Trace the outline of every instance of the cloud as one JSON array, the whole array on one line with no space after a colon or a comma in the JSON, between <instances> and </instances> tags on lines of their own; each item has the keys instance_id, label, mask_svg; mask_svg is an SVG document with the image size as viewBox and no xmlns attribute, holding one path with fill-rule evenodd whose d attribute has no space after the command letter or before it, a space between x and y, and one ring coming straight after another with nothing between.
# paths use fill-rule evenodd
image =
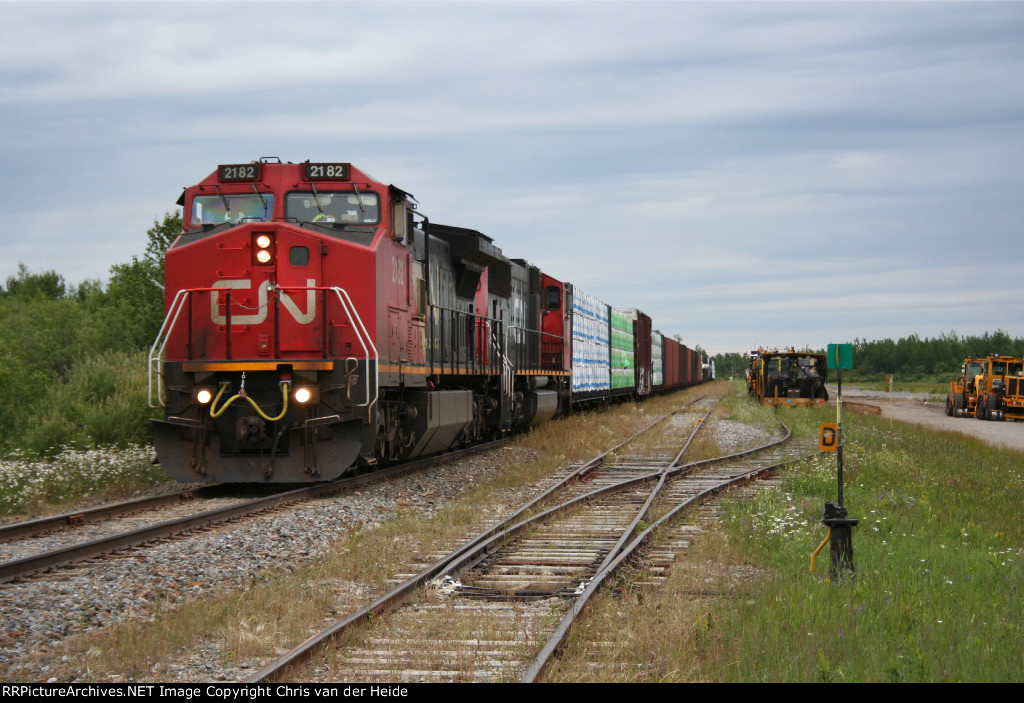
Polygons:
<instances>
[{"instance_id":1,"label":"cloud","mask_svg":"<svg viewBox=\"0 0 1024 703\"><path fill-rule=\"evenodd\" d=\"M1024 58L1020 54L1024 6L1017 3L467 3L0 3L0 281L24 262L32 270L55 269L72 282L100 276L143 250L145 230L174 202L182 186L198 181L219 165L267 157L348 161L415 194L432 220L483 230L511 257L524 257L614 305L644 308L664 331L681 330L709 350L742 350L752 344L823 343L841 338L1020 328L1023 315L1004 301L1017 299L1024 146Z\"/></svg>"}]
</instances>

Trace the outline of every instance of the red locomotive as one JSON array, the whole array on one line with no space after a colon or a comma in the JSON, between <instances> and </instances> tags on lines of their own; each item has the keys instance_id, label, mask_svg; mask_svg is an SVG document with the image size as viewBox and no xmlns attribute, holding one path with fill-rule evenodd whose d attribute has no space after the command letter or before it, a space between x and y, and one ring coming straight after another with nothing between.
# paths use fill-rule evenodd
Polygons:
<instances>
[{"instance_id":1,"label":"red locomotive","mask_svg":"<svg viewBox=\"0 0 1024 703\"><path fill-rule=\"evenodd\" d=\"M350 469L409 459L486 439L570 412L573 406L689 385L701 381L700 356L652 330L650 318L636 310L617 311L522 260L506 258L490 238L473 230L433 223L417 211L416 201L404 191L376 180L348 163L283 163L274 158L222 167L181 195L184 229L166 254L166 319L150 355L150 404L164 409L164 418L153 422L158 459L172 477L180 481L303 482L331 479Z\"/></svg>"}]
</instances>

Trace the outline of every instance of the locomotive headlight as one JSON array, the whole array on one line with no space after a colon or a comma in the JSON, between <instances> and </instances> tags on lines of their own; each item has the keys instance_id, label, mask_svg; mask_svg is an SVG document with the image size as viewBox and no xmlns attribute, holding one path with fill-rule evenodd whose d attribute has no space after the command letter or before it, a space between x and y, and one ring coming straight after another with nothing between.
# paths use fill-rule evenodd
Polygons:
<instances>
[{"instance_id":1,"label":"locomotive headlight","mask_svg":"<svg viewBox=\"0 0 1024 703\"><path fill-rule=\"evenodd\" d=\"M299 387L295 389L293 396L296 402L300 404L306 404L313 398L313 394L310 388L304 387Z\"/></svg>"},{"instance_id":2,"label":"locomotive headlight","mask_svg":"<svg viewBox=\"0 0 1024 703\"><path fill-rule=\"evenodd\" d=\"M211 390L206 388L202 388L197 391L195 395L196 401L201 404L204 405L208 404L213 398L213 394Z\"/></svg>"},{"instance_id":3,"label":"locomotive headlight","mask_svg":"<svg viewBox=\"0 0 1024 703\"><path fill-rule=\"evenodd\" d=\"M272 264L274 256L273 253L274 237L268 233L255 233L253 237L254 259L257 264L262 265Z\"/></svg>"}]
</instances>

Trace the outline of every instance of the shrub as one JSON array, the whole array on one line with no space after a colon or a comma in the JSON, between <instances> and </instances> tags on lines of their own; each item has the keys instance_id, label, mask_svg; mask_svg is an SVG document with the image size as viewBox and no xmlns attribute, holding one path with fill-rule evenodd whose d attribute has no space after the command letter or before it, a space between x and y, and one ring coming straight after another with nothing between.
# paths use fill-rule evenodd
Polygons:
<instances>
[{"instance_id":1,"label":"shrub","mask_svg":"<svg viewBox=\"0 0 1024 703\"><path fill-rule=\"evenodd\" d=\"M151 412L146 399L145 352L113 352L102 356L92 356L73 366L69 371L67 383L54 382L47 386L38 401L31 406L30 419L17 444L35 456L51 456L68 446L83 448L106 446L126 447L133 444L148 444L151 439L149 424Z\"/></svg>"}]
</instances>

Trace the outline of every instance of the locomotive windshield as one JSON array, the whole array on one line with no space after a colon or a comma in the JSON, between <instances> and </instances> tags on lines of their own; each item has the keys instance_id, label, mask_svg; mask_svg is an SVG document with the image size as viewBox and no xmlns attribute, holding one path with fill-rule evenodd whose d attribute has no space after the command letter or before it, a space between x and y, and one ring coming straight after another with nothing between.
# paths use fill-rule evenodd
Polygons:
<instances>
[{"instance_id":1,"label":"locomotive windshield","mask_svg":"<svg viewBox=\"0 0 1024 703\"><path fill-rule=\"evenodd\" d=\"M236 224L245 221L268 221L272 219L274 197L270 194L261 194L250 193L244 194L203 195L195 197L192 204L191 224L196 225L229 223Z\"/></svg>"},{"instance_id":2,"label":"locomotive windshield","mask_svg":"<svg viewBox=\"0 0 1024 703\"><path fill-rule=\"evenodd\" d=\"M369 224L379 223L380 213L379 196L375 193L335 192L318 190L314 192L300 192L287 194L285 204L285 217L299 222Z\"/></svg>"}]
</instances>

